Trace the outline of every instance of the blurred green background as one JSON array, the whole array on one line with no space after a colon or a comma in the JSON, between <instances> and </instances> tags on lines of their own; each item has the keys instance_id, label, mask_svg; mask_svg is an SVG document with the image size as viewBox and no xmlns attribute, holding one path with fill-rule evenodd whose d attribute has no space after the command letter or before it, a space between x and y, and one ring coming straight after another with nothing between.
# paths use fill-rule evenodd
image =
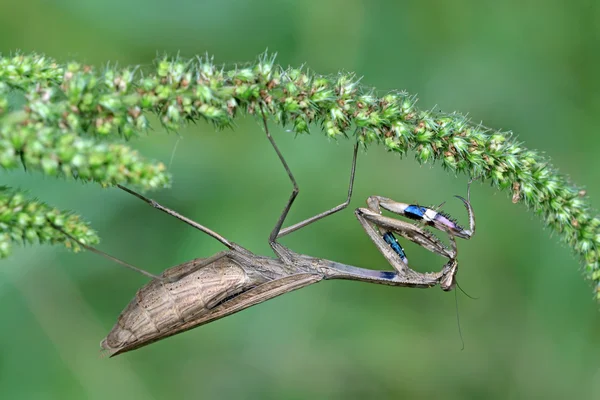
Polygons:
<instances>
[{"instance_id":1,"label":"blurred green background","mask_svg":"<svg viewBox=\"0 0 600 400\"><path fill-rule=\"evenodd\" d=\"M465 348L461 351L454 296L438 289L414 290L340 281L324 282L276 299L233 316L113 359L99 359L98 345L145 279L93 254L39 246L18 249L13 257L2 261L0 271L0 398L10 399L200 398L204 399L405 398L495 398L600 399L600 314L574 256L530 212L511 203L509 195L477 183L472 194L479 229L471 241L459 242L460 283L476 300L457 294ZM462 0L446 1L194 1L190 0L4 1L0 4L0 52L18 50L43 52L62 61L73 59L99 66L109 62L149 65L157 54L213 54L218 63L249 62L266 49L278 53L279 64L306 65L322 75L348 69L364 77L363 83L381 90L404 89L420 96L420 106L460 111L494 128L514 131L527 146L547 153L562 172L586 187L594 207L600 208L598 115L600 110L600 5L596 0L538 2ZM216 132L206 123L187 128L179 136L163 132L158 123L148 136L131 144L149 157L168 163L175 179L172 189L151 194L156 199L258 253L271 254L266 239L291 190L289 183L255 118L241 118L235 130ZM216 242L120 191L19 172L2 175L6 184L23 187L51 204L80 213L98 229L103 239L100 249L154 272L193 258L208 256L222 249ZM465 193L467 178L415 163L374 146L359 155L355 194L350 209L283 239L293 250L359 266L381 269L389 268L364 233L351 212L373 194L429 205L448 200L445 209L465 221L464 209L451 195ZM340 203L345 197L352 147L351 140L328 141L315 127L312 134L297 137L273 126L274 134L302 189L288 221L292 223ZM445 261L408 244L410 263L420 270L437 270Z\"/></svg>"}]
</instances>

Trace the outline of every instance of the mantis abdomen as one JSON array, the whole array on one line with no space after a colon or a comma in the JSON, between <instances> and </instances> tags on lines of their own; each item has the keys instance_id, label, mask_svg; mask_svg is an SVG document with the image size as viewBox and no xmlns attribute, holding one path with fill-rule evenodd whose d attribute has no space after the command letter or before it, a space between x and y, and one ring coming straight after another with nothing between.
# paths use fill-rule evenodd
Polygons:
<instances>
[{"instance_id":1,"label":"mantis abdomen","mask_svg":"<svg viewBox=\"0 0 600 400\"><path fill-rule=\"evenodd\" d=\"M223 301L261 283L256 277L250 278L244 269L230 257L223 257L207 264L208 259L196 259L168 269L163 274L163 281L154 279L138 291L135 297L120 315L112 330L102 342L101 347L112 354L128 348L136 348L177 332L183 325L190 325Z\"/></svg>"}]
</instances>

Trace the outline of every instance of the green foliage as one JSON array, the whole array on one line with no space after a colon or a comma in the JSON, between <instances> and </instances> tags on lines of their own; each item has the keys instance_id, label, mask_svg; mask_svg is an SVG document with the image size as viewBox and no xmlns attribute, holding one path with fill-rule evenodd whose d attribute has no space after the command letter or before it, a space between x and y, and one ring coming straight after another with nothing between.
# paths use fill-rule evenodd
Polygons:
<instances>
[{"instance_id":1,"label":"green foliage","mask_svg":"<svg viewBox=\"0 0 600 400\"><path fill-rule=\"evenodd\" d=\"M358 140L365 144L378 143L403 156L412 150L418 163L438 161L446 169L490 181L496 188L512 190L513 202L522 202L542 218L584 260L586 277L595 283L595 296L600 300L600 270L598 248L600 241L600 219L592 215L584 199L585 192L573 186L539 154L525 148L508 134L473 124L462 115L420 110L415 106L416 98L403 92L396 92L380 97L371 89L361 86L355 76L343 72L329 78L299 69L277 67L274 57L263 55L253 64L227 69L216 66L209 57L189 60L162 58L157 61L153 70L143 72L137 68L107 67L102 73L76 62L61 66L44 57L33 55L0 58L0 163L6 170L22 165L51 176L72 177L105 185L125 184L151 189L167 186L170 182L163 165L146 161L128 147L115 141L131 138L148 128L147 115L155 114L166 128L176 131L188 122L203 118L219 128L230 127L238 113L259 114L263 112L276 123L290 127L297 133L307 133L311 124L321 125L327 135L334 138L354 132ZM61 241L56 233L49 234L47 220L52 212L40 203L17 201L30 206L18 208L10 204L21 194L5 195L2 224L2 255L6 255L9 241L38 238L42 242ZM70 233L81 240L94 241L95 237L87 227L72 220ZM20 105L15 92L22 94Z\"/></svg>"},{"instance_id":2,"label":"green foliage","mask_svg":"<svg viewBox=\"0 0 600 400\"><path fill-rule=\"evenodd\" d=\"M53 225L60 227L86 244L97 244L99 240L94 231L90 229L88 225L80 221L79 217L71 213L54 209L43 203L36 200L27 200L23 193L16 192L5 187L0 187L0 257L5 257L9 254L11 242L34 243L64 243L78 251L79 247L76 243L71 243L66 236L52 226Z\"/></svg>"}]
</instances>

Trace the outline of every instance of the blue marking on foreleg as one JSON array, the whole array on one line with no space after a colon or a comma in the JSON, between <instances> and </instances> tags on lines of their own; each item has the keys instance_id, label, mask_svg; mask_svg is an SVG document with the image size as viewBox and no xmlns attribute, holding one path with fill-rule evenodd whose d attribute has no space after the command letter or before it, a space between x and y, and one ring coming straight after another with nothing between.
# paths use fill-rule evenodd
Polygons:
<instances>
[{"instance_id":1,"label":"blue marking on foreleg","mask_svg":"<svg viewBox=\"0 0 600 400\"><path fill-rule=\"evenodd\" d=\"M397 277L398 273L397 272L387 271L378 271L381 278L387 280L392 280Z\"/></svg>"},{"instance_id":2,"label":"blue marking on foreleg","mask_svg":"<svg viewBox=\"0 0 600 400\"><path fill-rule=\"evenodd\" d=\"M401 257L402 261L406 263L407 262L407 258L405 253L404 250L395 237L391 232L386 232L383 236L383 238L397 254Z\"/></svg>"},{"instance_id":3,"label":"blue marking on foreleg","mask_svg":"<svg viewBox=\"0 0 600 400\"><path fill-rule=\"evenodd\" d=\"M422 220L427 210L427 208L421 206L415 205L409 205L404 211L406 217L416 220Z\"/></svg>"}]
</instances>

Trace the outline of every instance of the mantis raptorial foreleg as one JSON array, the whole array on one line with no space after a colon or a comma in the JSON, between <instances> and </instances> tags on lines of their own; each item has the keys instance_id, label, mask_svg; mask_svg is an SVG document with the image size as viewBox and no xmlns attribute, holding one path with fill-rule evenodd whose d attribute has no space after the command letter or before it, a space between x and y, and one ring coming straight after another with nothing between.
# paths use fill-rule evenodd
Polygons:
<instances>
[{"instance_id":1,"label":"mantis raptorial foreleg","mask_svg":"<svg viewBox=\"0 0 600 400\"><path fill-rule=\"evenodd\" d=\"M456 195L464 204L467 209L469 221L469 230L464 229L448 216L430 208L399 202L380 196L371 196L367 201L369 208L360 208L356 210L356 216L368 235L391 265L400 273L410 270L405 252L393 234L396 233L430 251L450 259L445 268L450 269L450 273L445 274L439 285L445 290L451 290L455 284L455 277L458 266L456 261L457 251L455 237L470 239L475 230L475 218L470 202L470 181L467 192L468 200ZM446 247L437 237L417 225L380 215L382 208L389 211L423 223L447 233L450 241L450 248Z\"/></svg>"},{"instance_id":2,"label":"mantis raptorial foreleg","mask_svg":"<svg viewBox=\"0 0 600 400\"><path fill-rule=\"evenodd\" d=\"M453 235L449 235L449 240L451 245L451 249L447 249L435 236L413 224L408 223L379 215L368 209L360 208L356 210L355 215L367 233L378 249L395 270L401 275L412 274L420 274L408 267L408 260L403 249L394 236L392 232L400 234L403 237L435 253L443 256L449 259L448 263L444 266L444 272L443 277L440 281L440 285L443 290L452 290L455 284L455 277L458 265L456 259L457 251L455 239ZM384 234L379 230L383 230Z\"/></svg>"},{"instance_id":3,"label":"mantis raptorial foreleg","mask_svg":"<svg viewBox=\"0 0 600 400\"><path fill-rule=\"evenodd\" d=\"M475 231L475 220L473 211L469 200L457 195L456 197L463 202L467 210L469 221L469 230L465 229L460 226L447 215L430 208L398 202L381 196L371 196L367 201L369 209L380 214L382 208L393 213L404 216L413 220L420 221L427 225L443 231L451 235L465 239L469 239ZM470 186L467 193L470 200Z\"/></svg>"},{"instance_id":4,"label":"mantis raptorial foreleg","mask_svg":"<svg viewBox=\"0 0 600 400\"><path fill-rule=\"evenodd\" d=\"M356 210L355 215L365 230L367 234L396 270L400 271L405 270L408 265L408 260L404 251L393 235L394 232L409 240L432 252L440 255L449 259L456 258L455 246L451 249L446 248L442 242L432 234L413 224L380 215L369 209L361 208ZM453 235L449 235L451 244L455 243ZM388 254L392 254L391 258Z\"/></svg>"}]
</instances>

